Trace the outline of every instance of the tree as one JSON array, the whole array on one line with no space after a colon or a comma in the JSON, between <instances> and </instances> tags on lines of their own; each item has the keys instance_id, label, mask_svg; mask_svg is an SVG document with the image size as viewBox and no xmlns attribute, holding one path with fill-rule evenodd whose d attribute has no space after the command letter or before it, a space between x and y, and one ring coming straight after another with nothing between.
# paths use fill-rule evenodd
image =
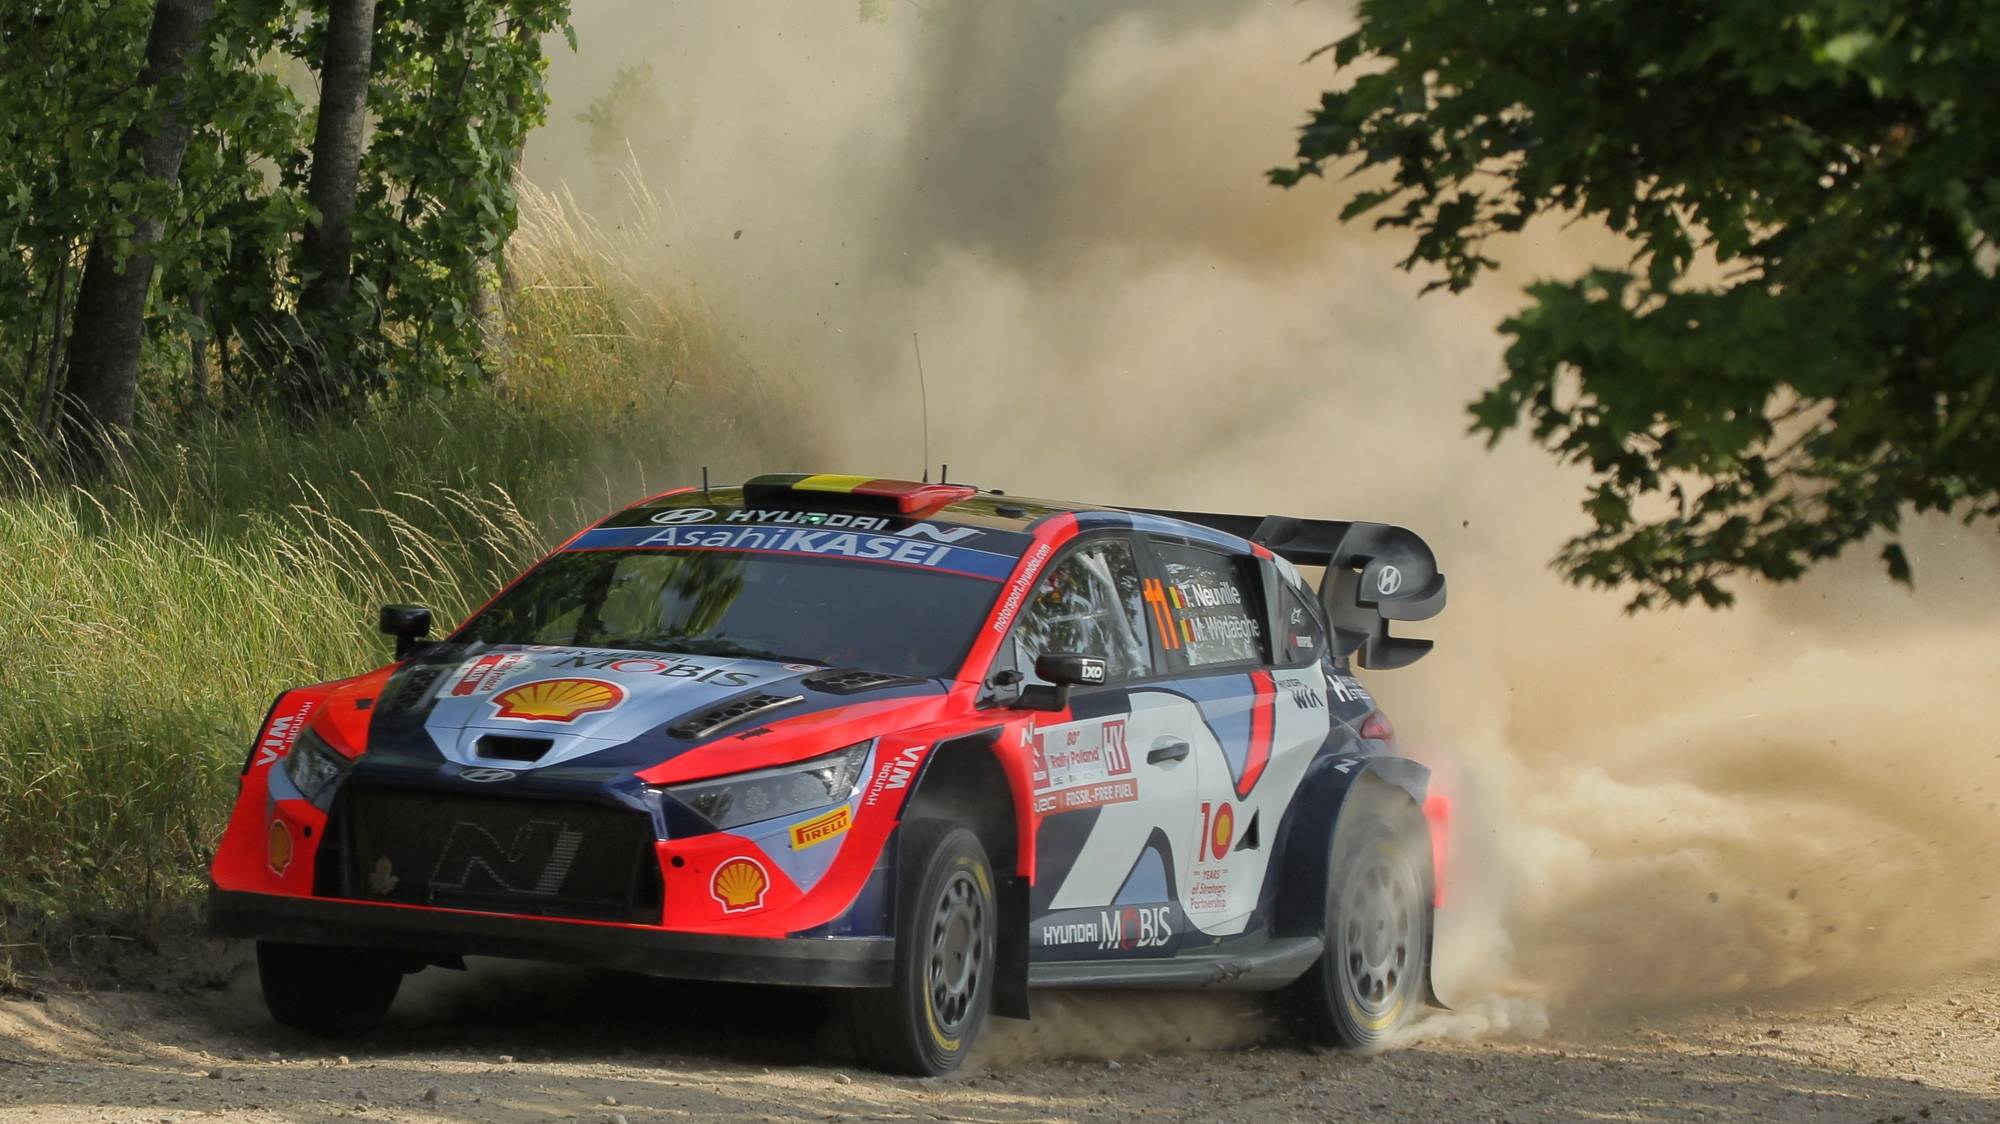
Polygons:
<instances>
[{"instance_id":1,"label":"tree","mask_svg":"<svg viewBox=\"0 0 2000 1124\"><path fill-rule=\"evenodd\" d=\"M89 458L102 453L101 441L122 439L134 421L139 355L147 298L153 275L153 251L162 234L191 128L184 116L188 60L214 10L216 0L156 0L139 86L153 95L150 114L130 124L120 145L132 165L132 179L111 189L113 197L128 201L128 206L115 213L111 224L93 234L74 308L68 362L67 391L75 410L69 427L78 452Z\"/></svg>"},{"instance_id":2,"label":"tree","mask_svg":"<svg viewBox=\"0 0 2000 1124\"><path fill-rule=\"evenodd\" d=\"M349 388L343 385L351 272L352 225L364 149L376 0L330 0L320 72L321 93L307 195L314 212L298 251L303 284L298 308L309 333L301 365L305 381L302 398L320 407L344 397Z\"/></svg>"},{"instance_id":3,"label":"tree","mask_svg":"<svg viewBox=\"0 0 2000 1124\"><path fill-rule=\"evenodd\" d=\"M66 389L84 404L70 428L79 439L124 429L143 411L166 423L176 409L231 409L278 399L312 408L361 395L440 391L496 372L480 363L479 282L493 276L516 221L512 176L523 139L547 108L542 41L551 30L567 31L567 0L374 0L373 27L349 13L330 20L332 0L200 0L205 17L171 82L147 51L174 42L172 16L196 0L25 0L0 6L0 447L40 456ZM363 110L316 115L283 79L292 62L323 68L340 29L373 33L334 65L333 101ZM348 244L369 247L359 267L305 268L307 226L316 258L339 240L343 224ZM312 207L315 175L327 175L358 152L351 192L320 191L339 205ZM79 270L92 245L90 311L72 318ZM160 179L162 148L178 129L183 145L175 179ZM346 151L312 160L316 123L334 139L319 148Z\"/></svg>"},{"instance_id":4,"label":"tree","mask_svg":"<svg viewBox=\"0 0 2000 1124\"><path fill-rule=\"evenodd\" d=\"M1596 525L1564 546L1556 563L1574 582L1635 589L1630 607L1733 600L1720 580L1743 572L1786 581L1859 540L1897 530L1907 510L1950 512L1971 523L2000 517L2000 282L2000 101L1990 94L2000 63L2000 21L1991 5L1963 0L1916 6L1888 0L1579 0L1501 5L1478 0L1360 0L1358 30L1327 48L1349 84L1325 94L1302 131L1295 164L1269 173L1285 188L1343 161L1365 179L1341 215L1415 233L1404 267L1442 270L1426 289L1464 290L1492 265L1487 243L1548 214L1599 222L1634 245L1628 266L1531 284L1527 308L1505 321L1505 376L1471 406L1472 430L1495 442L1514 427L1593 477L1584 509ZM1892 538L1881 552L1893 580L1912 580L1902 549Z\"/></svg>"},{"instance_id":5,"label":"tree","mask_svg":"<svg viewBox=\"0 0 2000 1124\"><path fill-rule=\"evenodd\" d=\"M491 354L479 316L481 290L497 279L501 255L519 217L513 179L527 132L545 118L543 36L559 31L574 45L566 0L392 0L386 0L375 40L377 130L364 160L355 232L370 248L367 267L356 274L364 315L371 325L360 347L371 371L393 365L404 386L443 390L493 375L480 361Z\"/></svg>"}]
</instances>

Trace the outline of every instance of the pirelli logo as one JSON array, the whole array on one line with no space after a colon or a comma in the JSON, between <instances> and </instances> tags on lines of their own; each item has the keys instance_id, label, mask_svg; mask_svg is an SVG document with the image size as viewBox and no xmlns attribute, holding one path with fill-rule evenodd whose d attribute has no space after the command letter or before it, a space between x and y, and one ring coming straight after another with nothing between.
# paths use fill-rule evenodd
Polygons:
<instances>
[{"instance_id":1,"label":"pirelli logo","mask_svg":"<svg viewBox=\"0 0 2000 1124\"><path fill-rule=\"evenodd\" d=\"M795 850L801 850L836 837L850 828L850 809L844 805L824 815L792 826L790 830L791 847Z\"/></svg>"}]
</instances>

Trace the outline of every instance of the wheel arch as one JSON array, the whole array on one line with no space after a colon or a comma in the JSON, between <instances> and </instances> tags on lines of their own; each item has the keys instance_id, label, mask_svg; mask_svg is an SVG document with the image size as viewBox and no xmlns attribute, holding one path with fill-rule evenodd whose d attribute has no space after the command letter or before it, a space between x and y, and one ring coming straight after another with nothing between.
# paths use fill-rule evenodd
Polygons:
<instances>
[{"instance_id":1,"label":"wheel arch","mask_svg":"<svg viewBox=\"0 0 2000 1124\"><path fill-rule=\"evenodd\" d=\"M996 1015L1027 1018L1029 888L1034 864L1034 829L1032 796L1026 773L1000 751L1002 728L996 727L940 742L926 757L900 820L945 819L970 827L986 852L995 876L998 945L992 1007Z\"/></svg>"},{"instance_id":2,"label":"wheel arch","mask_svg":"<svg viewBox=\"0 0 2000 1124\"><path fill-rule=\"evenodd\" d=\"M1027 805L1019 788L1026 780L1013 776L997 750L999 729L990 729L941 741L927 756L899 819L940 818L962 823L975 832L996 872L1023 873L1032 863L1032 825L1018 812Z\"/></svg>"},{"instance_id":3,"label":"wheel arch","mask_svg":"<svg viewBox=\"0 0 2000 1124\"><path fill-rule=\"evenodd\" d=\"M1410 759L1388 755L1365 757L1339 752L1324 752L1310 766L1281 825L1263 902L1275 936L1323 936L1333 835L1344 812L1361 800L1385 799L1406 801L1410 814L1427 827L1422 836L1433 880L1440 861L1432 851L1438 842L1438 832L1425 813L1429 793L1430 769ZM1427 1000L1434 1006L1441 1006L1432 984L1431 959L1437 925L1428 927L1424 980Z\"/></svg>"}]
</instances>

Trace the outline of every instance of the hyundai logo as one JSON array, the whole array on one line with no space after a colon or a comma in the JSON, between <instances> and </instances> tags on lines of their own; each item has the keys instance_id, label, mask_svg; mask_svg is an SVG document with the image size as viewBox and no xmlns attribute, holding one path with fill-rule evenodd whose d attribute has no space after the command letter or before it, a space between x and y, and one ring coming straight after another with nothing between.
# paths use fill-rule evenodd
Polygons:
<instances>
[{"instance_id":1,"label":"hyundai logo","mask_svg":"<svg viewBox=\"0 0 2000 1124\"><path fill-rule=\"evenodd\" d=\"M504 769L481 767L461 770L458 776L464 780L477 783L488 783L505 781L517 777L520 773Z\"/></svg>"},{"instance_id":2,"label":"hyundai logo","mask_svg":"<svg viewBox=\"0 0 2000 1124\"><path fill-rule=\"evenodd\" d=\"M1379 570L1376 584L1378 593L1383 596L1393 595L1399 590L1402 582L1402 576L1399 569L1393 565L1385 565Z\"/></svg>"},{"instance_id":3,"label":"hyundai logo","mask_svg":"<svg viewBox=\"0 0 2000 1124\"><path fill-rule=\"evenodd\" d=\"M703 522L715 519L717 512L708 508L689 507L670 509L653 514L650 518L651 523L666 525L673 525Z\"/></svg>"}]
</instances>

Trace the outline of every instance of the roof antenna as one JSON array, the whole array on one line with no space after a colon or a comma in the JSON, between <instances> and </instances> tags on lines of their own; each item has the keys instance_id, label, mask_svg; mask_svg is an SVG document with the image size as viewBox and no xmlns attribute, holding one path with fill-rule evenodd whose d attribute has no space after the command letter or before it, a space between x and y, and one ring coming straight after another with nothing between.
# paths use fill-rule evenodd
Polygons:
<instances>
[{"instance_id":1,"label":"roof antenna","mask_svg":"<svg viewBox=\"0 0 2000 1124\"><path fill-rule=\"evenodd\" d=\"M913 330L912 337L920 388L920 396L923 424L923 471L921 483L928 484L928 417L927 392L921 360L921 351L917 333Z\"/></svg>"},{"instance_id":2,"label":"roof antenna","mask_svg":"<svg viewBox=\"0 0 2000 1124\"><path fill-rule=\"evenodd\" d=\"M940 479L940 484L948 483L948 474L949 466L947 462L942 467Z\"/></svg>"},{"instance_id":3,"label":"roof antenna","mask_svg":"<svg viewBox=\"0 0 2000 1124\"><path fill-rule=\"evenodd\" d=\"M709 472L708 467L704 465L702 468L702 487L704 498L704 502L711 502L709 492Z\"/></svg>"}]
</instances>

